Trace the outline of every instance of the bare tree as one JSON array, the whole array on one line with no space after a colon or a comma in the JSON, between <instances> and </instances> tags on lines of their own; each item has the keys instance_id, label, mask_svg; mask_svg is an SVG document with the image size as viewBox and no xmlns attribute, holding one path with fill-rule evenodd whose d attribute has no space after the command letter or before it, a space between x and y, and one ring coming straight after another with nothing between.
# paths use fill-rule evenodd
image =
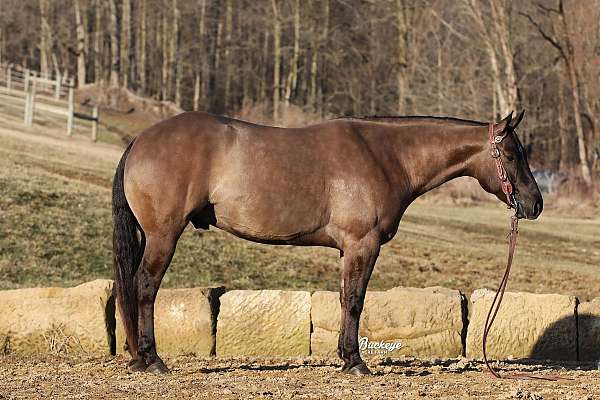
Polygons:
<instances>
[{"instance_id":1,"label":"bare tree","mask_svg":"<svg viewBox=\"0 0 600 400\"><path fill-rule=\"evenodd\" d=\"M80 8L79 0L74 0L74 5L76 25L77 45L76 53L77 59L77 83L79 87L85 85L86 81L86 51L85 47L86 39L86 34L83 20L81 15Z\"/></svg>"},{"instance_id":2,"label":"bare tree","mask_svg":"<svg viewBox=\"0 0 600 400\"><path fill-rule=\"evenodd\" d=\"M95 0L95 17L94 47L94 82L102 82L104 79L103 73L102 56L102 47L103 43L102 38L103 31L102 26L102 17L103 15L102 0Z\"/></svg>"},{"instance_id":3,"label":"bare tree","mask_svg":"<svg viewBox=\"0 0 600 400\"><path fill-rule=\"evenodd\" d=\"M273 15L273 35L274 41L273 60L274 58L273 67L273 119L278 122L279 119L280 103L280 86L281 52L281 19L278 0L271 0Z\"/></svg>"},{"instance_id":4,"label":"bare tree","mask_svg":"<svg viewBox=\"0 0 600 400\"><path fill-rule=\"evenodd\" d=\"M117 30L117 11L116 0L109 0L109 5L110 21L109 25L110 37L111 61L110 74L110 86L115 87L119 87L119 71L120 67L119 50L119 46Z\"/></svg>"},{"instance_id":5,"label":"bare tree","mask_svg":"<svg viewBox=\"0 0 600 400\"><path fill-rule=\"evenodd\" d=\"M48 22L48 4L47 0L39 0L39 4L41 21L40 44L39 43L40 55L40 71L43 76L47 76L49 71L48 64L48 54L49 46L51 41L51 37L50 28Z\"/></svg>"},{"instance_id":6,"label":"bare tree","mask_svg":"<svg viewBox=\"0 0 600 400\"><path fill-rule=\"evenodd\" d=\"M138 79L138 91L143 94L146 92L146 37L147 33L146 18L146 0L139 0L138 11L137 13L138 19L136 41L136 55L137 67L136 67Z\"/></svg>"},{"instance_id":7,"label":"bare tree","mask_svg":"<svg viewBox=\"0 0 600 400\"><path fill-rule=\"evenodd\" d=\"M300 0L294 0L294 38L293 55L291 61L288 78L286 83L285 98L286 107L290 105L290 101L292 94L297 88L298 72L298 65L300 54Z\"/></svg>"},{"instance_id":8,"label":"bare tree","mask_svg":"<svg viewBox=\"0 0 600 400\"><path fill-rule=\"evenodd\" d=\"M120 62L121 82L123 87L127 88L129 85L130 63L131 32L131 5L130 0L122 0L121 30L120 35Z\"/></svg>"},{"instance_id":9,"label":"bare tree","mask_svg":"<svg viewBox=\"0 0 600 400\"><path fill-rule=\"evenodd\" d=\"M558 0L557 8L547 7L542 5L538 5L539 10L550 19L554 33L547 32L531 15L524 14L528 19L536 28L541 36L557 50L566 67L571 88L573 112L573 117L575 124L577 139L579 160L582 177L588 186L592 184L592 179L587 156L586 144L581 115L582 110L580 92L580 85L572 38L571 24L567 17L563 0Z\"/></svg>"},{"instance_id":10,"label":"bare tree","mask_svg":"<svg viewBox=\"0 0 600 400\"><path fill-rule=\"evenodd\" d=\"M514 65L514 60L510 42L510 22L511 1L488 0L489 13L485 14L483 8L483 2L478 0L465 0L467 9L479 28L479 32L483 38L494 84L494 105L491 118L496 118L500 115L505 115L516 109L517 95L517 80Z\"/></svg>"}]
</instances>

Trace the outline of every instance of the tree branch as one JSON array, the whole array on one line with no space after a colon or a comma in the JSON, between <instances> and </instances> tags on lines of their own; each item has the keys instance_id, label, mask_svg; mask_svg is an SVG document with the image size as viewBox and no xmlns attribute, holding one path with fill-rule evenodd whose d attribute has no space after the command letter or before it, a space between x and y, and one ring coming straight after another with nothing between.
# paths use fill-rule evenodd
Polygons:
<instances>
[{"instance_id":1,"label":"tree branch","mask_svg":"<svg viewBox=\"0 0 600 400\"><path fill-rule=\"evenodd\" d=\"M527 18L533 26L537 29L541 36L560 52L561 56L565 59L567 58L563 48L554 37L544 31L540 24L535 21L531 16L523 12L519 12L519 14Z\"/></svg>"}]
</instances>

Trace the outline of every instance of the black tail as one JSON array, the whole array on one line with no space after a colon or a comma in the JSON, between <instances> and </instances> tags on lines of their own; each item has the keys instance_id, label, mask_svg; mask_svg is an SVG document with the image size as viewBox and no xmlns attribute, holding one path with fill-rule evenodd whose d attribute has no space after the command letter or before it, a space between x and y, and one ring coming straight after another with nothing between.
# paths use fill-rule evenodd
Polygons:
<instances>
[{"instance_id":1,"label":"black tail","mask_svg":"<svg viewBox=\"0 0 600 400\"><path fill-rule=\"evenodd\" d=\"M113 232L113 266L115 287L120 314L125 329L128 349L132 356L137 355L137 325L138 317L136 292L134 282L134 277L142 258L145 245L145 239L143 231L139 229L141 240L138 239L138 223L127 202L124 191L124 166L133 142L132 141L124 153L118 165L114 178L112 196Z\"/></svg>"}]
</instances>

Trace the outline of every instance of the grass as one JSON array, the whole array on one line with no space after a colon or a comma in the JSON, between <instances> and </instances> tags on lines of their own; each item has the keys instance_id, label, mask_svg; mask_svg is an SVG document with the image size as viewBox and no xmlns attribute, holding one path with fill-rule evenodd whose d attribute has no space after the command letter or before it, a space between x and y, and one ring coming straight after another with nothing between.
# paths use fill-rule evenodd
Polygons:
<instances>
[{"instance_id":1,"label":"grass","mask_svg":"<svg viewBox=\"0 0 600 400\"><path fill-rule=\"evenodd\" d=\"M44 135L36 131L22 132L0 126L0 281L0 289L37 286L72 286L94 278L111 278L111 219L110 188L113 171L122 151L120 147L101 143L93 145L83 139ZM370 289L381 290L397 286L421 287L439 285L469 292L480 287L495 287L500 279L505 259L509 211L496 202L477 202L457 205L426 199L415 202L406 213L396 238L384 246L370 284ZM313 290L337 290L340 275L339 254L333 249L261 245L245 241L213 228L209 231L194 231L190 225L180 241L172 264L164 279L164 287L184 287L223 284L228 288L259 289L279 288ZM509 290L572 294L584 299L597 297L600 284L600 220L596 210L564 213L561 209L549 207L538 221L523 221Z\"/></svg>"}]
</instances>

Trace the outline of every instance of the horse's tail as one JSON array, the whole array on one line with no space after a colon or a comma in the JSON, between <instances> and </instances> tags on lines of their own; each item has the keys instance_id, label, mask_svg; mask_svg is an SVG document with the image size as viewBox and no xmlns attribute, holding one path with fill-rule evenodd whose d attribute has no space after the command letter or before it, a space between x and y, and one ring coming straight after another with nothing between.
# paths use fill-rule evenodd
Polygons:
<instances>
[{"instance_id":1,"label":"horse's tail","mask_svg":"<svg viewBox=\"0 0 600 400\"><path fill-rule=\"evenodd\" d=\"M113 229L113 266L116 295L122 321L125 329L128 349L131 355L135 357L137 353L137 327L138 315L136 290L134 282L134 277L142 258L145 245L145 237L143 231L139 228L140 238L138 240L138 223L126 199L124 189L124 172L125 162L132 146L133 140L124 153L119 163L113 180L112 201Z\"/></svg>"}]
</instances>

